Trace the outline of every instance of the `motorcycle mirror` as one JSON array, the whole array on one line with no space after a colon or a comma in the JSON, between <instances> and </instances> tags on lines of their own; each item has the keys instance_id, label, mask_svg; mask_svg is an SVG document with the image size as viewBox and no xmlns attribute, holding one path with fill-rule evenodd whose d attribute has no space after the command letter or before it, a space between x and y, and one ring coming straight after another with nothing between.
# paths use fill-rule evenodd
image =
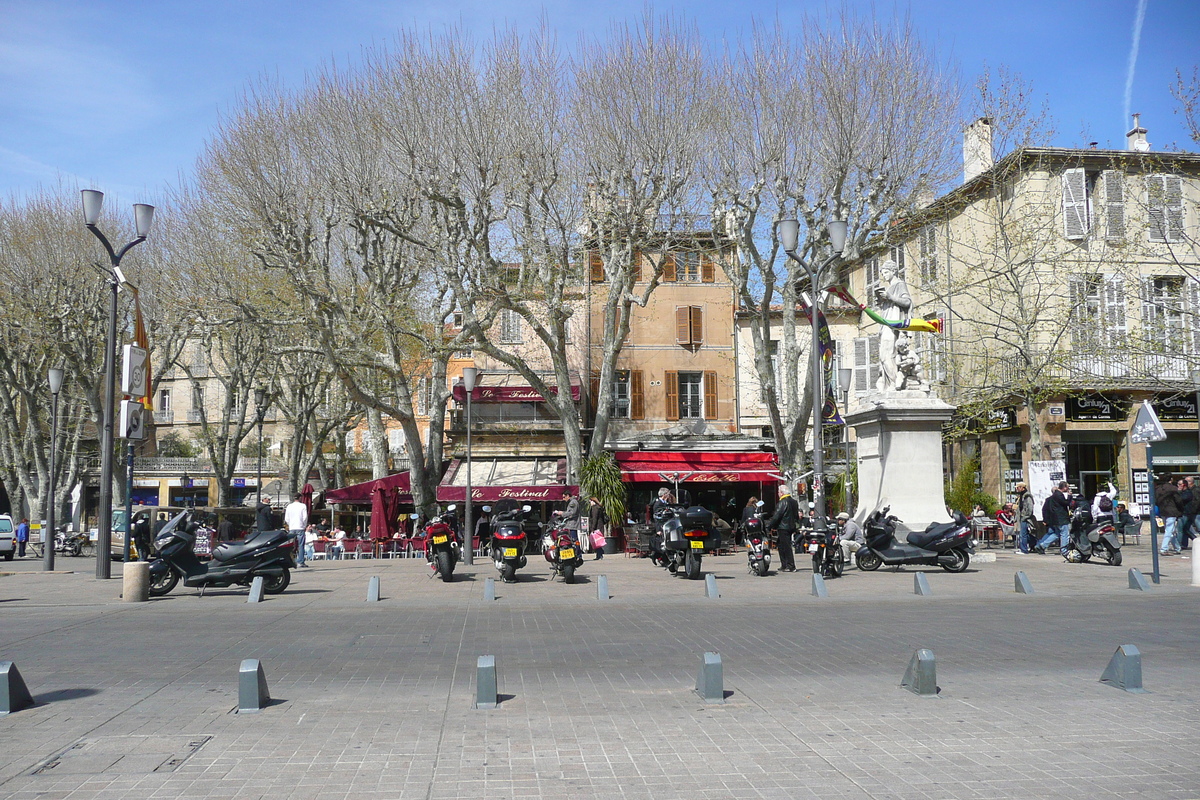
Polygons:
<instances>
[{"instance_id":1,"label":"motorcycle mirror","mask_svg":"<svg viewBox=\"0 0 1200 800\"><path fill-rule=\"evenodd\" d=\"M408 518L415 520L419 518L419 514L415 513L411 513Z\"/></svg>"},{"instance_id":2,"label":"motorcycle mirror","mask_svg":"<svg viewBox=\"0 0 1200 800\"><path fill-rule=\"evenodd\" d=\"M765 501L760 500L756 502L756 507L759 508L763 508L765 505Z\"/></svg>"},{"instance_id":3,"label":"motorcycle mirror","mask_svg":"<svg viewBox=\"0 0 1200 800\"><path fill-rule=\"evenodd\" d=\"M482 507L482 511L485 513L490 513L492 508L488 505L486 505Z\"/></svg>"},{"instance_id":4,"label":"motorcycle mirror","mask_svg":"<svg viewBox=\"0 0 1200 800\"><path fill-rule=\"evenodd\" d=\"M532 510L530 505L527 504L522 506L522 511L526 513L530 512Z\"/></svg>"},{"instance_id":5,"label":"motorcycle mirror","mask_svg":"<svg viewBox=\"0 0 1200 800\"><path fill-rule=\"evenodd\" d=\"M452 512L456 510L457 506L456 504L451 504L447 507L446 511L448 512Z\"/></svg>"}]
</instances>

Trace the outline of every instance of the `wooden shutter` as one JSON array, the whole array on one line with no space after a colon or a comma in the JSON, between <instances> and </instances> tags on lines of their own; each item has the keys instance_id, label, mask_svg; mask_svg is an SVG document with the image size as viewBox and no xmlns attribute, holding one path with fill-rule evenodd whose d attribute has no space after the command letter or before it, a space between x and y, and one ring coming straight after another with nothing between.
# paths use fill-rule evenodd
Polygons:
<instances>
[{"instance_id":1,"label":"wooden shutter","mask_svg":"<svg viewBox=\"0 0 1200 800\"><path fill-rule=\"evenodd\" d=\"M603 282L605 279L605 274L603 260L598 250L590 250L589 256L591 279L594 282Z\"/></svg>"},{"instance_id":2,"label":"wooden shutter","mask_svg":"<svg viewBox=\"0 0 1200 800\"><path fill-rule=\"evenodd\" d=\"M1090 325L1084 325L1093 321L1083 319L1086 315L1087 285L1087 276L1074 275L1069 278L1068 288L1069 292L1071 340L1074 348L1082 347L1087 340Z\"/></svg>"},{"instance_id":3,"label":"wooden shutter","mask_svg":"<svg viewBox=\"0 0 1200 800\"><path fill-rule=\"evenodd\" d=\"M673 255L668 253L663 255L663 275L662 280L665 282L677 282L675 261Z\"/></svg>"},{"instance_id":4,"label":"wooden shutter","mask_svg":"<svg viewBox=\"0 0 1200 800\"><path fill-rule=\"evenodd\" d=\"M665 403L665 415L667 420L676 422L679 418L679 392L678 373L675 371L664 372Z\"/></svg>"},{"instance_id":5,"label":"wooden shutter","mask_svg":"<svg viewBox=\"0 0 1200 800\"><path fill-rule=\"evenodd\" d=\"M1125 219L1124 174L1117 171L1104 171L1103 175L1104 199L1105 236L1107 240L1114 241L1124 240L1126 234Z\"/></svg>"},{"instance_id":6,"label":"wooden shutter","mask_svg":"<svg viewBox=\"0 0 1200 800\"><path fill-rule=\"evenodd\" d=\"M1147 177L1147 197L1149 229L1149 241L1166 241L1165 216L1165 176L1152 175Z\"/></svg>"},{"instance_id":7,"label":"wooden shutter","mask_svg":"<svg viewBox=\"0 0 1200 800\"><path fill-rule=\"evenodd\" d=\"M630 419L644 419L645 415L644 390L644 379L642 370L631 370L629 374L629 392L630 398L629 415Z\"/></svg>"},{"instance_id":8,"label":"wooden shutter","mask_svg":"<svg viewBox=\"0 0 1200 800\"><path fill-rule=\"evenodd\" d=\"M642 269L641 271L642 254L640 250L634 250L632 254L631 272L634 282L640 282L642 279Z\"/></svg>"},{"instance_id":9,"label":"wooden shutter","mask_svg":"<svg viewBox=\"0 0 1200 800\"><path fill-rule=\"evenodd\" d=\"M706 253L700 253L701 281L710 283L715 281L715 266L711 257Z\"/></svg>"},{"instance_id":10,"label":"wooden shutter","mask_svg":"<svg viewBox=\"0 0 1200 800\"><path fill-rule=\"evenodd\" d=\"M707 420L713 420L717 419L717 373L714 371L704 371L704 418Z\"/></svg>"},{"instance_id":11,"label":"wooden shutter","mask_svg":"<svg viewBox=\"0 0 1200 800\"><path fill-rule=\"evenodd\" d=\"M1116 274L1105 276L1103 287L1104 327L1109 345L1120 344L1124 339L1126 332L1125 294L1122 275Z\"/></svg>"},{"instance_id":12,"label":"wooden shutter","mask_svg":"<svg viewBox=\"0 0 1200 800\"><path fill-rule=\"evenodd\" d=\"M853 368L854 372L853 391L860 393L869 391L868 337L859 337L854 340L854 357Z\"/></svg>"},{"instance_id":13,"label":"wooden shutter","mask_svg":"<svg viewBox=\"0 0 1200 800\"><path fill-rule=\"evenodd\" d=\"M1064 171L1061 177L1062 195L1062 204L1064 223L1064 235L1067 239L1078 240L1085 238L1089 226L1086 190L1086 177L1085 170L1081 168L1073 168Z\"/></svg>"},{"instance_id":14,"label":"wooden shutter","mask_svg":"<svg viewBox=\"0 0 1200 800\"><path fill-rule=\"evenodd\" d=\"M1200 319L1200 281L1195 278L1185 278L1185 287L1187 307L1190 312L1192 321L1191 325L1193 342L1192 341L1192 357L1200 355L1200 325L1195 321Z\"/></svg>"},{"instance_id":15,"label":"wooden shutter","mask_svg":"<svg viewBox=\"0 0 1200 800\"><path fill-rule=\"evenodd\" d=\"M591 370L589 378L589 394L591 406L595 414L599 408L600 380L600 372L596 370Z\"/></svg>"},{"instance_id":16,"label":"wooden shutter","mask_svg":"<svg viewBox=\"0 0 1200 800\"><path fill-rule=\"evenodd\" d=\"M1152 336L1162 331L1156 331L1160 323L1159 310L1154 300L1154 282L1152 277L1141 277L1140 281L1142 308L1142 323L1143 329L1149 331Z\"/></svg>"},{"instance_id":17,"label":"wooden shutter","mask_svg":"<svg viewBox=\"0 0 1200 800\"><path fill-rule=\"evenodd\" d=\"M676 318L677 344L684 346L690 346L692 342L691 337L691 310L689 306L676 307Z\"/></svg>"},{"instance_id":18,"label":"wooden shutter","mask_svg":"<svg viewBox=\"0 0 1200 800\"><path fill-rule=\"evenodd\" d=\"M694 306L690 308L690 342L692 346L697 346L703 343L703 308Z\"/></svg>"}]
</instances>

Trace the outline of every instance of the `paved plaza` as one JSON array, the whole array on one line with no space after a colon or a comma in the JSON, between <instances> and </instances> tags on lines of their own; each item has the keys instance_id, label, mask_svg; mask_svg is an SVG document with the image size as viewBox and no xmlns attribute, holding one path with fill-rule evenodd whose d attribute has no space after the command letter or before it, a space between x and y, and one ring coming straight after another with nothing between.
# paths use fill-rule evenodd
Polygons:
<instances>
[{"instance_id":1,"label":"paved plaza","mask_svg":"<svg viewBox=\"0 0 1200 800\"><path fill-rule=\"evenodd\" d=\"M1120 568L1004 552L961 575L927 571L932 597L914 595L914 570L847 571L822 600L811 595L811 572L748 576L742 554L705 559L722 597L707 599L704 582L672 578L646 561L615 556L585 564L575 586L550 581L541 561L532 559L516 585L496 584L496 601L483 600L490 563L462 567L451 585L430 579L423 559L320 562L297 572L287 592L249 605L246 590L184 590L145 604L120 603L121 580L97 581L90 560L59 558L60 573L44 574L33 560L0 564L0 618L0 660L15 661L38 704L0 719L0 798L355 798L612 798L654 800L673 798L1200 798L1200 588L1192 588L1190 560L1165 558L1163 582L1147 593L1128 589L1127 567L1151 571L1146 538ZM238 667L243 658L261 659L275 704L256 714L236 714ZM1125 643L1140 648L1146 694L1129 694L1097 681L1115 650ZM898 686L917 648L935 652L940 697L923 699ZM502 703L495 711L473 709L476 657L495 655ZM722 654L726 703L708 705L693 690L705 650ZM1014 593L1015 570L1028 574L1034 595ZM381 577L382 601L365 603L369 578ZM597 600L597 576L606 574L611 600Z\"/></svg>"}]
</instances>

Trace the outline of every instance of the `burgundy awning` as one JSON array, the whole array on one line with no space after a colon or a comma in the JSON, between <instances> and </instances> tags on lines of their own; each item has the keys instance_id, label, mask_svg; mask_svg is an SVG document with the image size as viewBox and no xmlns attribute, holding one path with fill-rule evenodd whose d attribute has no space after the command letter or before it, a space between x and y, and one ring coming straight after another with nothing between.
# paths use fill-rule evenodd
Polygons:
<instances>
[{"instance_id":1,"label":"burgundy awning","mask_svg":"<svg viewBox=\"0 0 1200 800\"><path fill-rule=\"evenodd\" d=\"M677 480L681 483L771 482L780 482L776 454L756 451L748 452L617 451L614 455L622 471L622 480L626 482L644 482L667 483Z\"/></svg>"},{"instance_id":2,"label":"burgundy awning","mask_svg":"<svg viewBox=\"0 0 1200 800\"><path fill-rule=\"evenodd\" d=\"M472 392L472 403L510 403L543 402L545 398L530 386L483 386L477 385ZM453 387L452 393L454 398L457 402L464 403L466 399L465 387L460 383L456 383ZM580 386L576 384L571 384L571 396L573 401L578 401L580 397ZM550 387L556 394L558 387Z\"/></svg>"},{"instance_id":3,"label":"burgundy awning","mask_svg":"<svg viewBox=\"0 0 1200 800\"><path fill-rule=\"evenodd\" d=\"M410 475L408 471L404 471L383 478L328 491L325 495L326 503L333 503L357 505L372 505L372 493L378 488L396 489L399 503L413 503L413 498L411 492Z\"/></svg>"},{"instance_id":4,"label":"burgundy awning","mask_svg":"<svg viewBox=\"0 0 1200 800\"><path fill-rule=\"evenodd\" d=\"M523 502L548 502L561 500L566 489L576 491L577 487L565 485L566 460L561 458L501 459L483 458L472 461L472 502L496 502L507 499ZM437 501L442 502L466 502L466 470L464 461L457 459L452 462L437 490Z\"/></svg>"}]
</instances>

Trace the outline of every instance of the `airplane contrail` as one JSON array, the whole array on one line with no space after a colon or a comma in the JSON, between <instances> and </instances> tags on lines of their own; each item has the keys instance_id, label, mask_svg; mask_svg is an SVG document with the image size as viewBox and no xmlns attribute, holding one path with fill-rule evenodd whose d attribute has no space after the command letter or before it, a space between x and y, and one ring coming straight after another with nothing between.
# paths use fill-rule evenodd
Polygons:
<instances>
[{"instance_id":1,"label":"airplane contrail","mask_svg":"<svg viewBox=\"0 0 1200 800\"><path fill-rule=\"evenodd\" d=\"M1134 74L1139 49L1141 33L1147 4L1147 0L1138 0L1137 9L1133 29L1131 49L1128 62L1124 99L1124 124L1129 124L1131 116L1131 104Z\"/></svg>"}]
</instances>

